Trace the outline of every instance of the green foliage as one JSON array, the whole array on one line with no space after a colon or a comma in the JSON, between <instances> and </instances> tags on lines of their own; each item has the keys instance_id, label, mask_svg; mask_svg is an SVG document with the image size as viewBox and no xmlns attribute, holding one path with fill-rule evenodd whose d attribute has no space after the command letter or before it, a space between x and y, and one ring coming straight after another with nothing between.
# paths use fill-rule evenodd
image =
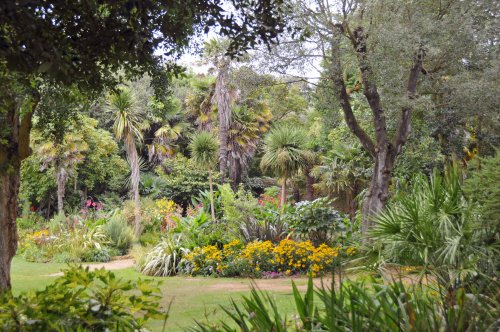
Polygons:
<instances>
[{"instance_id":1,"label":"green foliage","mask_svg":"<svg viewBox=\"0 0 500 332\"><path fill-rule=\"evenodd\" d=\"M7 331L90 331L119 330L133 331L142 330L150 319L161 319L166 315L160 307L159 302L161 296L158 284L147 280L125 281L118 278L111 272L103 269L94 271L73 266L64 271L64 275L58 278L43 290L14 296L10 293L3 294L0 303L0 330Z\"/></svg>"},{"instance_id":2,"label":"green foliage","mask_svg":"<svg viewBox=\"0 0 500 332\"><path fill-rule=\"evenodd\" d=\"M318 245L322 243L330 243L338 233L347 230L344 223L346 218L332 207L332 202L328 197L315 199L314 201L303 201L296 204L294 209L290 209L284 217L287 221L293 233L298 236L304 238L309 238L314 244Z\"/></svg>"},{"instance_id":3,"label":"green foliage","mask_svg":"<svg viewBox=\"0 0 500 332\"><path fill-rule=\"evenodd\" d=\"M495 156L488 158L483 158L477 162L482 166L481 168L472 171L472 176L466 179L464 183L464 191L471 200L474 203L479 205L480 215L479 217L483 226L488 233L493 234L500 224L500 188L498 184L500 183L500 150L497 150Z\"/></svg>"},{"instance_id":4,"label":"green foliage","mask_svg":"<svg viewBox=\"0 0 500 332\"><path fill-rule=\"evenodd\" d=\"M111 259L111 251L106 247L103 247L99 248L91 248L87 250L82 254L81 259L82 262L109 262ZM57 261L56 259L53 260Z\"/></svg>"},{"instance_id":5,"label":"green foliage","mask_svg":"<svg viewBox=\"0 0 500 332\"><path fill-rule=\"evenodd\" d=\"M494 276L495 266L494 259L498 254L498 248L488 240L494 238L490 232L494 231L488 225L484 225L479 218L475 204L471 204L465 199L456 169L452 169L443 178L436 170L429 180L424 176L417 176L413 179L411 188L403 188L399 194L393 199L388 208L375 218L375 224L371 235L380 247L380 259L395 263L423 266L425 272L430 272L436 275L440 284L447 285L460 285L465 282L473 280L480 276Z\"/></svg>"},{"instance_id":6,"label":"green foliage","mask_svg":"<svg viewBox=\"0 0 500 332\"><path fill-rule=\"evenodd\" d=\"M241 184L235 193L228 184L226 184L218 187L221 194L222 211L226 222L226 233L233 237L239 236L245 242L251 242L256 240L277 242L286 237L288 229L285 219L281 217L281 212L276 205L266 204L253 197L252 193L244 190Z\"/></svg>"},{"instance_id":7,"label":"green foliage","mask_svg":"<svg viewBox=\"0 0 500 332\"><path fill-rule=\"evenodd\" d=\"M344 282L338 287L333 283L329 288L323 285L314 291L312 278L309 279L306 291L303 295L292 280L295 314L290 318L286 317L271 295L253 287L250 296L243 296L241 301L231 300L230 305L222 307L226 319L217 323L196 321L197 326L189 330L202 332L231 331L257 332L262 331L349 331L360 332L369 330L376 331L461 331L487 331L496 329L497 304L494 299L471 293L466 293L463 289L448 300L456 304L451 306L441 302L438 296L428 287L413 286L407 287L402 282L395 282L388 285L382 285L374 283ZM239 328L234 328L227 319Z\"/></svg>"},{"instance_id":8,"label":"green foliage","mask_svg":"<svg viewBox=\"0 0 500 332\"><path fill-rule=\"evenodd\" d=\"M208 132L199 132L192 137L189 147L191 153L191 157L196 165L201 168L208 169L212 169L217 162L218 158L219 144L217 138L212 134Z\"/></svg>"},{"instance_id":9,"label":"green foliage","mask_svg":"<svg viewBox=\"0 0 500 332\"><path fill-rule=\"evenodd\" d=\"M204 209L200 209L197 214L185 217L180 219L174 232L181 234L185 246L189 249L209 245L215 245L220 246L229 241L230 237L227 226L224 221L213 222L209 217L208 213Z\"/></svg>"},{"instance_id":10,"label":"green foliage","mask_svg":"<svg viewBox=\"0 0 500 332\"><path fill-rule=\"evenodd\" d=\"M154 200L150 198L146 197L142 197L140 200L141 224L144 232L159 232L160 230L162 219L160 215L160 212ZM122 216L128 224L133 224L135 215L135 209L133 200L127 200L123 203L122 212Z\"/></svg>"},{"instance_id":11,"label":"green foliage","mask_svg":"<svg viewBox=\"0 0 500 332\"><path fill-rule=\"evenodd\" d=\"M110 241L110 245L118 250L121 255L126 254L128 250L131 246L134 239L133 229L127 225L127 224L119 213L114 213L111 217L108 223L103 226L103 230Z\"/></svg>"},{"instance_id":12,"label":"green foliage","mask_svg":"<svg viewBox=\"0 0 500 332\"><path fill-rule=\"evenodd\" d=\"M273 128L264 139L264 153L260 165L263 170L270 170L278 176L287 178L295 174L300 169L308 164L312 157L311 153L307 149L307 138L304 132L297 127L287 126L284 125Z\"/></svg>"},{"instance_id":13,"label":"green foliage","mask_svg":"<svg viewBox=\"0 0 500 332\"><path fill-rule=\"evenodd\" d=\"M145 258L142 266L140 266L140 271L146 275L157 276L172 276L176 275L179 269L179 264L183 255L187 251L181 245L181 236L166 237L150 251Z\"/></svg>"},{"instance_id":14,"label":"green foliage","mask_svg":"<svg viewBox=\"0 0 500 332\"><path fill-rule=\"evenodd\" d=\"M178 204L184 207L186 207L192 203L191 198L196 197L203 191L208 191L209 187L208 180L208 172L197 167L192 160L186 158L178 154L175 158L164 160L161 166L156 169L157 172L164 182L164 195ZM216 181L216 177L214 173L214 181Z\"/></svg>"},{"instance_id":15,"label":"green foliage","mask_svg":"<svg viewBox=\"0 0 500 332\"><path fill-rule=\"evenodd\" d=\"M142 246L147 246L154 245L159 242L160 242L161 238L161 236L159 233L155 232L143 232L140 237L139 241Z\"/></svg>"}]
</instances>

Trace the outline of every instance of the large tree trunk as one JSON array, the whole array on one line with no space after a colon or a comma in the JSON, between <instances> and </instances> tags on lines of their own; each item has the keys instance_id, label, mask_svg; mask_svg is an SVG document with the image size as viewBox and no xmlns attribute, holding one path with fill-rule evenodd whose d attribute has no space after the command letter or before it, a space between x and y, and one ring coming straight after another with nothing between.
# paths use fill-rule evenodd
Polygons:
<instances>
[{"instance_id":1,"label":"large tree trunk","mask_svg":"<svg viewBox=\"0 0 500 332\"><path fill-rule=\"evenodd\" d=\"M139 237L142 231L141 222L140 198L139 191L140 177L139 160L134 138L132 133L129 133L126 138L126 142L127 154L131 169L131 177L132 193L134 201L134 228L136 237Z\"/></svg>"},{"instance_id":2,"label":"large tree trunk","mask_svg":"<svg viewBox=\"0 0 500 332\"><path fill-rule=\"evenodd\" d=\"M230 63L228 60L221 60L221 63L218 69L218 75L216 80L216 84L214 98L216 98L218 111L219 125L219 139L220 143L219 154L219 161L220 179L221 183L224 183L226 174L228 159L228 136L231 123L231 109L232 105L231 96L228 89L227 82L227 77L229 73Z\"/></svg>"},{"instance_id":3,"label":"large tree trunk","mask_svg":"<svg viewBox=\"0 0 500 332\"><path fill-rule=\"evenodd\" d=\"M286 186L287 176L285 175L282 180L281 196L280 201L280 207L283 208L286 202Z\"/></svg>"},{"instance_id":4,"label":"large tree trunk","mask_svg":"<svg viewBox=\"0 0 500 332\"><path fill-rule=\"evenodd\" d=\"M422 48L416 51L412 66L409 71L407 86L407 95L409 103L401 109L401 116L394 136L389 138L385 113L368 56L369 51L366 41L366 37L363 27L358 27L353 30L343 25L338 25L338 34L332 38L330 75L336 90L336 94L342 108L347 126L357 136L365 150L369 152L374 161L374 171L371 183L362 210L362 230L364 234L371 227L373 215L377 213L384 207L388 197L388 190L391 179L394 163L409 135L411 126L411 116L413 109L410 101L416 98L416 92L417 82L421 71L424 54ZM342 35L347 36L351 43L358 59L358 66L361 73L363 86L363 93L371 109L373 124L375 131L374 139L368 135L358 122L353 112L343 75L340 50L341 46L340 39Z\"/></svg>"},{"instance_id":5,"label":"large tree trunk","mask_svg":"<svg viewBox=\"0 0 500 332\"><path fill-rule=\"evenodd\" d=\"M31 128L31 120L32 112L25 113L21 122L20 119L19 108L16 102L16 98L12 96L10 105L4 105L5 117L0 125L0 129L8 131L7 141L0 144L0 294L11 288L11 280L10 275L11 263L17 249L17 229L16 225L17 211L17 200L20 182L20 172L21 162L24 158L28 157L31 151L29 145L29 135ZM37 99L32 105L32 111L36 106Z\"/></svg>"},{"instance_id":6,"label":"large tree trunk","mask_svg":"<svg viewBox=\"0 0 500 332\"><path fill-rule=\"evenodd\" d=\"M310 174L310 172L311 170L307 168L308 169L305 169L304 173L306 180L306 189L305 200L310 201L312 201L314 198L314 189L313 187L314 183L314 179Z\"/></svg>"},{"instance_id":7,"label":"large tree trunk","mask_svg":"<svg viewBox=\"0 0 500 332\"><path fill-rule=\"evenodd\" d=\"M58 214L63 216L64 212L64 205L65 189L65 185L67 180L68 174L65 168L60 166L56 166L57 168L56 181L57 179L57 192L58 210Z\"/></svg>"},{"instance_id":8,"label":"large tree trunk","mask_svg":"<svg viewBox=\"0 0 500 332\"><path fill-rule=\"evenodd\" d=\"M384 208L389 195L389 188L391 181L394 162L394 159L390 151L385 150L378 153L377 154L374 167L372 179L365 198L362 209L362 224L361 228L363 235L373 226L373 217Z\"/></svg>"},{"instance_id":9,"label":"large tree trunk","mask_svg":"<svg viewBox=\"0 0 500 332\"><path fill-rule=\"evenodd\" d=\"M2 172L0 175L0 236L0 294L11 288L10 269L12 259L16 252L17 248L17 229L16 225L17 209L17 198L20 180L20 173L18 167L16 171L6 172Z\"/></svg>"},{"instance_id":10,"label":"large tree trunk","mask_svg":"<svg viewBox=\"0 0 500 332\"><path fill-rule=\"evenodd\" d=\"M237 190L239 185L242 181L242 176L243 170L241 162L241 160L237 158L232 157L230 161L230 167L229 174L231 182L231 186L234 192L235 191Z\"/></svg>"},{"instance_id":11,"label":"large tree trunk","mask_svg":"<svg viewBox=\"0 0 500 332\"><path fill-rule=\"evenodd\" d=\"M213 182L212 171L210 168L209 173L209 179L210 197L210 202L211 216L213 221L216 221L215 212L214 201L213 186Z\"/></svg>"}]
</instances>

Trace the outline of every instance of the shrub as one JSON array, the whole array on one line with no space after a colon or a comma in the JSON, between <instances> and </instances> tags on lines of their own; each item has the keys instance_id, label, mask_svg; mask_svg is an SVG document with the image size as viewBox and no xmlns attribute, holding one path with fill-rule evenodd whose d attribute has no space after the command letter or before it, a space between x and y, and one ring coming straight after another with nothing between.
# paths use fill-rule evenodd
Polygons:
<instances>
[{"instance_id":1,"label":"shrub","mask_svg":"<svg viewBox=\"0 0 500 332\"><path fill-rule=\"evenodd\" d=\"M141 268L141 272L147 275L156 276L171 276L176 275L179 269L179 264L186 251L181 245L181 239L179 235L171 238L164 238L158 245L154 247L152 251L148 253Z\"/></svg>"},{"instance_id":2,"label":"shrub","mask_svg":"<svg viewBox=\"0 0 500 332\"><path fill-rule=\"evenodd\" d=\"M439 283L446 287L454 288L483 276L496 277L496 258L498 254L498 248L494 242L485 241L485 226L480 220L475 205L469 204L463 195L456 168L443 177L436 172L428 179L423 176L416 176L413 180L413 187L402 195L396 195L386 210L377 216L371 236L379 244L380 250L378 254L381 260L392 263L423 266L423 272L434 273Z\"/></svg>"},{"instance_id":3,"label":"shrub","mask_svg":"<svg viewBox=\"0 0 500 332\"><path fill-rule=\"evenodd\" d=\"M126 222L121 218L120 214L115 213L110 219L108 223L103 227L105 233L110 241L110 245L118 250L121 255L126 254L128 250L131 246L134 239L134 234L132 228L128 226Z\"/></svg>"},{"instance_id":4,"label":"shrub","mask_svg":"<svg viewBox=\"0 0 500 332\"><path fill-rule=\"evenodd\" d=\"M316 245L323 243L330 243L336 232L345 230L344 220L347 219L332 207L332 201L328 198L319 198L313 201L305 201L299 202L295 205L295 209L288 212L285 217L294 234L312 241Z\"/></svg>"},{"instance_id":5,"label":"shrub","mask_svg":"<svg viewBox=\"0 0 500 332\"><path fill-rule=\"evenodd\" d=\"M141 197L140 202L141 224L144 232L159 232L161 227L162 219L161 215L157 206L153 199ZM128 225L133 225L135 218L135 205L133 200L126 200L123 205L123 209L121 215ZM115 213L116 214L118 210L116 210Z\"/></svg>"},{"instance_id":6,"label":"shrub","mask_svg":"<svg viewBox=\"0 0 500 332\"><path fill-rule=\"evenodd\" d=\"M109 262L111 259L111 254L110 250L106 247L101 247L100 249L96 248L92 248L88 250L84 251L84 252L81 257L82 262Z\"/></svg>"},{"instance_id":7,"label":"shrub","mask_svg":"<svg viewBox=\"0 0 500 332\"><path fill-rule=\"evenodd\" d=\"M176 228L178 222L182 216L182 208L173 201L165 198L162 198L155 201L156 206L159 212L161 220L161 231L165 232L170 230Z\"/></svg>"},{"instance_id":8,"label":"shrub","mask_svg":"<svg viewBox=\"0 0 500 332\"><path fill-rule=\"evenodd\" d=\"M195 248L194 250L189 253L185 254L185 259L182 263L182 270L186 273L194 275L202 275L206 276L213 275L218 275L221 271L221 266L223 255L221 251L215 246L210 245L208 246Z\"/></svg>"},{"instance_id":9,"label":"shrub","mask_svg":"<svg viewBox=\"0 0 500 332\"><path fill-rule=\"evenodd\" d=\"M43 290L15 296L6 292L0 300L0 330L5 331L127 331L136 331L143 330L150 319L157 319L165 317L165 313L160 309L159 302L161 295L157 283L142 280L132 281L126 281L119 279L111 272L103 269L94 271L73 266L64 272L63 276L58 278ZM134 294L128 293L134 289Z\"/></svg>"},{"instance_id":10,"label":"shrub","mask_svg":"<svg viewBox=\"0 0 500 332\"><path fill-rule=\"evenodd\" d=\"M263 270L264 271L272 271L274 268L274 255L273 251L274 247L271 241L260 242L262 241L255 241L247 244L239 253L234 260L228 262L228 264L237 264L240 269L238 272L242 275L247 276L253 276L260 277Z\"/></svg>"},{"instance_id":11,"label":"shrub","mask_svg":"<svg viewBox=\"0 0 500 332\"><path fill-rule=\"evenodd\" d=\"M236 192L233 192L230 186L227 184L220 187L221 197L224 215L224 219L228 225L228 233L234 236L239 235L243 241L247 242L258 241L268 241L277 242L286 237L288 229L287 224L282 216L279 208L270 197L264 196L259 199L255 198L250 192L246 192L241 185Z\"/></svg>"},{"instance_id":12,"label":"shrub","mask_svg":"<svg viewBox=\"0 0 500 332\"><path fill-rule=\"evenodd\" d=\"M256 241L243 245L241 241L234 240L227 244L220 250L215 246L198 247L185 256L181 264L181 270L185 273L195 275L203 275L261 277L273 273L289 275L311 271L315 277L332 270L335 258L342 252L340 247L332 248L324 244L314 247L310 241L300 242L286 239L275 245L269 241ZM347 248L347 254L353 254L354 248Z\"/></svg>"},{"instance_id":13,"label":"shrub","mask_svg":"<svg viewBox=\"0 0 500 332\"><path fill-rule=\"evenodd\" d=\"M161 236L159 233L153 232L142 233L139 239L140 244L144 246L152 245L156 244L161 241Z\"/></svg>"},{"instance_id":14,"label":"shrub","mask_svg":"<svg viewBox=\"0 0 500 332\"><path fill-rule=\"evenodd\" d=\"M34 218L26 217L22 217L24 218L17 218L17 219L16 223L19 230L31 230L35 229L37 224L37 220Z\"/></svg>"}]
</instances>

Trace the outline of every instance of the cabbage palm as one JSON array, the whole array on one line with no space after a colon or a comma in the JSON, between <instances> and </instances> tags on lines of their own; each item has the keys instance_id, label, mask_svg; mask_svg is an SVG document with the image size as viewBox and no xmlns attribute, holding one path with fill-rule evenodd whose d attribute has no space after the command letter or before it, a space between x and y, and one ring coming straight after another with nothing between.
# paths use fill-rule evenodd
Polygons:
<instances>
[{"instance_id":1,"label":"cabbage palm","mask_svg":"<svg viewBox=\"0 0 500 332\"><path fill-rule=\"evenodd\" d=\"M68 179L71 174L75 169L78 163L82 162L84 158L84 152L88 150L88 146L81 134L73 133L65 135L61 143L55 143L51 141L45 141L44 143L36 144L37 138L36 132L33 136L36 146L35 148L38 155L40 156L42 164L42 169L44 169L51 165L55 168L56 175L57 189L58 213L63 215L64 211L64 206L65 186Z\"/></svg>"},{"instance_id":2,"label":"cabbage palm","mask_svg":"<svg viewBox=\"0 0 500 332\"><path fill-rule=\"evenodd\" d=\"M229 44L229 40L219 40L213 39L205 44L205 56L210 60L217 71L217 75L213 97L213 101L217 104L217 111L219 122L219 138L220 142L219 149L219 163L221 179L221 183L224 183L226 174L228 159L228 138L232 120L232 116L233 92L230 88L228 83L231 66L231 58L226 55Z\"/></svg>"},{"instance_id":3,"label":"cabbage palm","mask_svg":"<svg viewBox=\"0 0 500 332\"><path fill-rule=\"evenodd\" d=\"M264 154L261 160L260 166L265 171L270 170L282 179L281 201L280 203L283 208L285 203L286 189L286 182L288 178L294 175L304 168L308 166L312 157L312 153L306 149L307 139L305 133L300 129L289 126L280 126L272 129L264 140Z\"/></svg>"},{"instance_id":4,"label":"cabbage palm","mask_svg":"<svg viewBox=\"0 0 500 332\"><path fill-rule=\"evenodd\" d=\"M109 98L109 111L113 113L114 118L113 131L117 139L124 142L127 158L129 162L131 170L131 184L135 207L135 232L138 236L141 231L141 221L139 195L140 171L139 162L139 158L137 150L136 143L142 141L141 125L140 123L142 114L137 107L131 91L125 88L121 88L117 93L112 94Z\"/></svg>"},{"instance_id":5,"label":"cabbage palm","mask_svg":"<svg viewBox=\"0 0 500 332\"><path fill-rule=\"evenodd\" d=\"M251 160L255 154L259 143L263 134L269 130L269 123L272 117L272 113L266 103L252 100L247 102L245 106L237 106L233 108L232 113L233 121L232 121L228 137L228 148L229 152L228 157L230 167L229 170L229 176L234 191L241 181L249 166Z\"/></svg>"},{"instance_id":6,"label":"cabbage palm","mask_svg":"<svg viewBox=\"0 0 500 332\"><path fill-rule=\"evenodd\" d=\"M211 133L207 132L201 132L194 135L190 143L189 148L191 152L191 156L196 165L202 168L206 168L208 170L209 176L210 196L211 212L212 219L215 220L214 198L213 195L213 183L212 174L213 168L217 163L218 157L218 153L219 145L217 140Z\"/></svg>"}]
</instances>

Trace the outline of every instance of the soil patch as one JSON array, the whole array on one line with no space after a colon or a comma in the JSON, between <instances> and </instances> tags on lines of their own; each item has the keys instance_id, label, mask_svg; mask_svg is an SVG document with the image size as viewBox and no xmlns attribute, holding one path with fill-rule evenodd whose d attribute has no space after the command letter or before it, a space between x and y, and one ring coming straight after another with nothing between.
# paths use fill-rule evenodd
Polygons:
<instances>
[{"instance_id":1,"label":"soil patch","mask_svg":"<svg viewBox=\"0 0 500 332\"><path fill-rule=\"evenodd\" d=\"M103 268L107 270L118 270L127 268L135 266L134 265L134 260L130 258L125 258L127 259L121 259L113 260L109 262L101 263L95 263L81 264L84 268L89 267L90 270L95 270ZM64 274L61 272L57 272L57 273L50 274L47 276L61 276Z\"/></svg>"}]
</instances>

